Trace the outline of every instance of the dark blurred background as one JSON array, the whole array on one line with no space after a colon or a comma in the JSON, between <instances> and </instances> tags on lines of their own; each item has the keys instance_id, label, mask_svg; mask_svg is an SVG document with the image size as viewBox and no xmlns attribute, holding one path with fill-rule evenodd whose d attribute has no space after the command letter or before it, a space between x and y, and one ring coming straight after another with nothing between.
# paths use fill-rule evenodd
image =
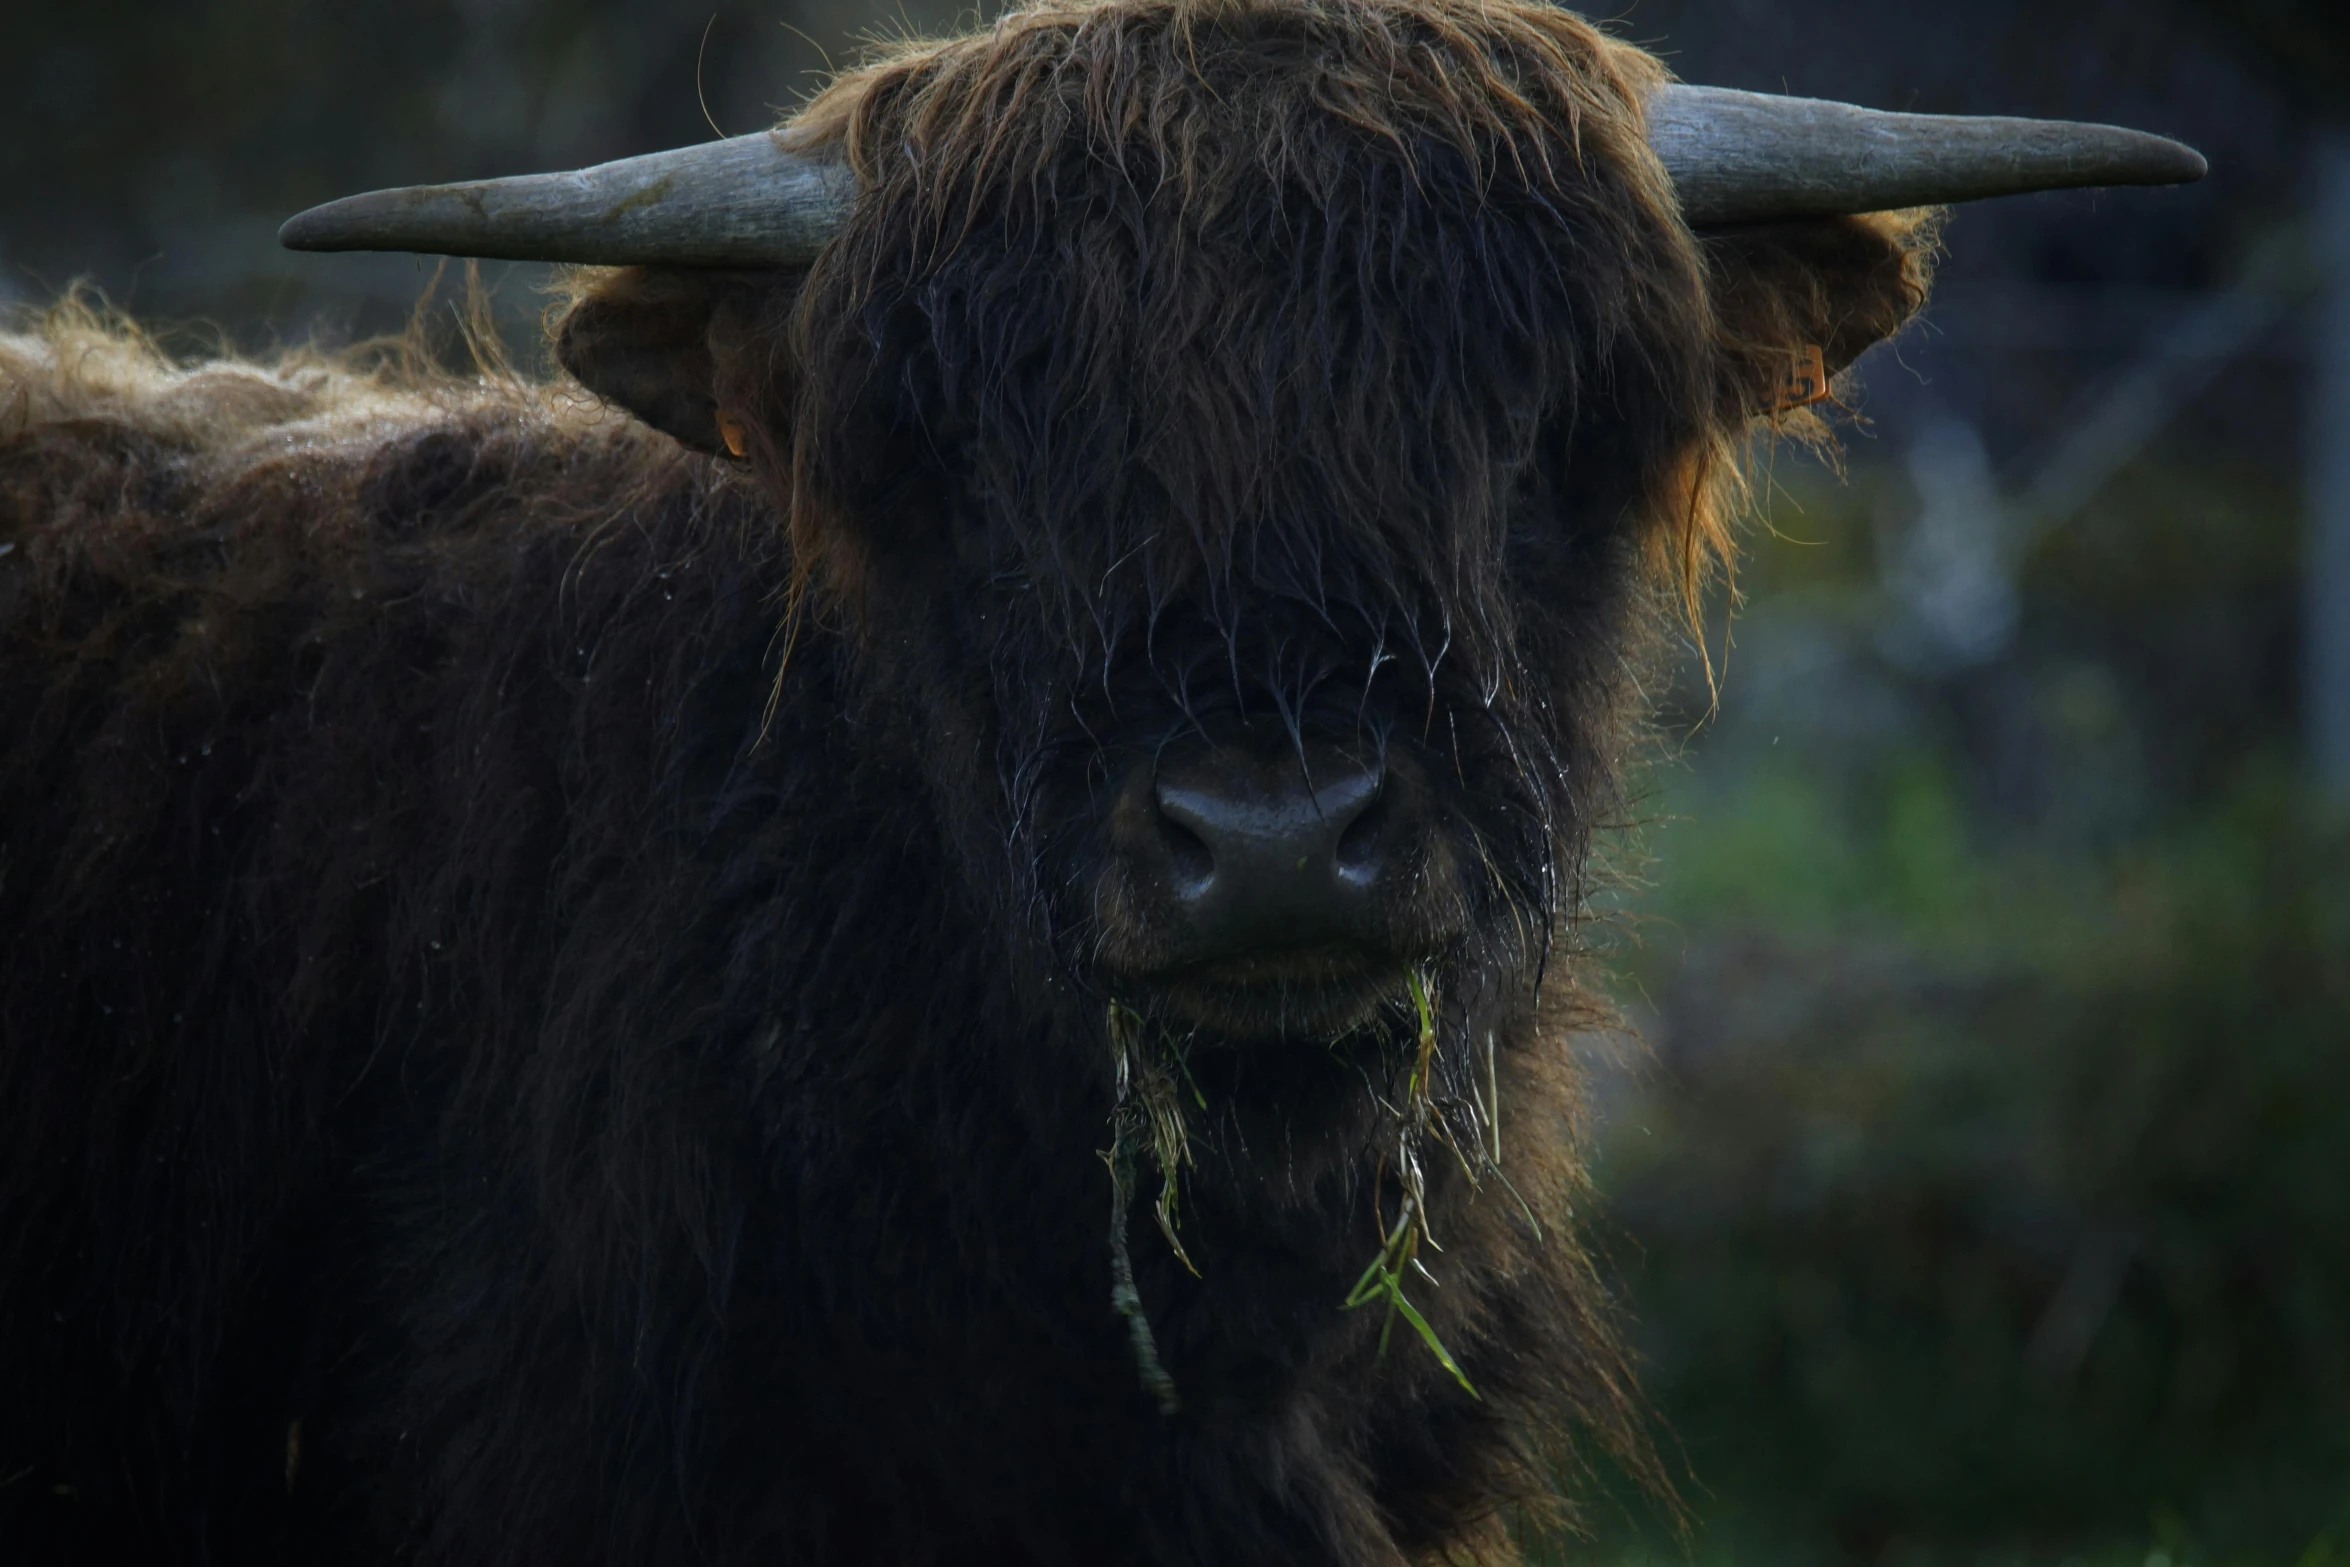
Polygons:
<instances>
[{"instance_id":1,"label":"dark blurred background","mask_svg":"<svg viewBox=\"0 0 2350 1567\"><path fill-rule=\"evenodd\" d=\"M2211 156L2213 177L2189 191L2046 195L1960 210L1927 321L1869 361L1841 476L1798 452L1772 454L1737 618L1713 626L1718 709L1693 648L1673 695L1609 922L1631 1045L1597 1044L1608 1233L1695 1521L1685 1537L1642 1503L1599 1508L1591 1557L1608 1562L2350 1562L2350 6L2275 0L1997 0L1857 6L1818 0L1639 0L1617 23L1696 81L1833 96L1880 107L2108 119L2182 136ZM952 24L934 0L880 10L856 0L86 0L0 8L0 299L35 305L85 276L151 322L206 322L243 347L397 328L430 282L429 261L282 254L272 231L294 209L366 187L563 167L760 127L872 34ZM533 268L487 269L522 339L541 303Z\"/></svg>"}]
</instances>

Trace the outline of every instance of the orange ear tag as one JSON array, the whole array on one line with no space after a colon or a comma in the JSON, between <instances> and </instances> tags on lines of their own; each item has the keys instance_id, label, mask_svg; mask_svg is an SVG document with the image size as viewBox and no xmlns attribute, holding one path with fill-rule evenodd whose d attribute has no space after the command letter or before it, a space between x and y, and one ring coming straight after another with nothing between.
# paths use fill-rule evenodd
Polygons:
<instances>
[{"instance_id":1,"label":"orange ear tag","mask_svg":"<svg viewBox=\"0 0 2350 1567\"><path fill-rule=\"evenodd\" d=\"M722 411L716 417L718 431L728 452L737 459L745 458L747 452L745 433L741 424L730 415Z\"/></svg>"},{"instance_id":2,"label":"orange ear tag","mask_svg":"<svg viewBox=\"0 0 2350 1567\"><path fill-rule=\"evenodd\" d=\"M1794 353L1794 361L1779 388L1771 412L1784 412L1809 406L1828 399L1830 395L1829 377L1825 369L1823 353L1819 345L1805 345Z\"/></svg>"}]
</instances>

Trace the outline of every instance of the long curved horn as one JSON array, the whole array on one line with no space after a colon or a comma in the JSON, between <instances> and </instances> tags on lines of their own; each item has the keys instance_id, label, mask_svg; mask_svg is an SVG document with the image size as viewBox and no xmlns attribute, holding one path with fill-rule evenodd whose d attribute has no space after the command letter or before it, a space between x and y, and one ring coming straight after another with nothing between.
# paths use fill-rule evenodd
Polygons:
<instances>
[{"instance_id":1,"label":"long curved horn","mask_svg":"<svg viewBox=\"0 0 2350 1567\"><path fill-rule=\"evenodd\" d=\"M346 198L301 212L280 228L280 243L297 250L398 250L506 259L591 263L763 267L808 262L842 222L855 194L855 178L841 163L795 152L784 129L630 158L571 172L385 190ZM2207 165L2191 148L2151 134L2078 122L1887 113L1826 101L1671 84L1650 105L1649 138L1674 182L1688 223L1700 225L1884 210L2059 188L2182 183L2201 178Z\"/></svg>"},{"instance_id":2,"label":"long curved horn","mask_svg":"<svg viewBox=\"0 0 2350 1567\"><path fill-rule=\"evenodd\" d=\"M2083 122L1889 113L1828 101L1675 84L1661 89L1649 106L1649 140L1674 182L1687 222L1698 225L1888 210L2063 188L2186 183L2202 178L2208 165L2199 153L2179 143L2147 133Z\"/></svg>"},{"instance_id":3,"label":"long curved horn","mask_svg":"<svg viewBox=\"0 0 2350 1567\"><path fill-rule=\"evenodd\" d=\"M384 190L343 198L296 214L278 232L282 246L306 251L389 250L516 260L716 267L764 267L806 262L836 232L855 196L855 177L842 163L795 153L787 130L759 133L615 161L570 172Z\"/></svg>"}]
</instances>

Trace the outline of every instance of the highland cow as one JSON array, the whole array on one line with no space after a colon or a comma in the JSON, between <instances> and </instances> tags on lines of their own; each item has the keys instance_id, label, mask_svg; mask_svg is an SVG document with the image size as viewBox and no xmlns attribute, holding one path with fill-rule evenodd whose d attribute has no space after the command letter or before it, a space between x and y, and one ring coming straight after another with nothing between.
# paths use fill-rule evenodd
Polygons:
<instances>
[{"instance_id":1,"label":"highland cow","mask_svg":"<svg viewBox=\"0 0 2350 1567\"><path fill-rule=\"evenodd\" d=\"M1950 158L1982 125L1939 121L1889 185L1729 168L1653 59L1533 0L1050 0L956 41L905 45L834 82L779 136L719 145L696 169L772 157L810 200L718 210L680 153L571 182L360 198L365 233L290 227L291 240L643 264L576 274L556 352L589 391L348 356L175 366L123 327L67 308L0 346L0 1540L13 1562L1507 1563L1589 1453L1658 1478L1583 1229L1574 1029L1584 855L1615 809L1644 659L1725 551L1738 448L1915 312L1926 286L1923 218L1848 214L2045 184L2181 177L2183 149L2099 131L2140 161ZM639 179L582 228L561 204Z\"/></svg>"}]
</instances>

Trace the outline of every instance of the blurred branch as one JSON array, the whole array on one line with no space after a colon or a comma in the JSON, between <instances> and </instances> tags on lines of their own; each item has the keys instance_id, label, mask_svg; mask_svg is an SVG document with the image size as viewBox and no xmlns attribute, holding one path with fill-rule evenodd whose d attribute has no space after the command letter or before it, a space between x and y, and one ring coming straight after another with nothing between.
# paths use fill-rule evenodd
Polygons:
<instances>
[{"instance_id":1,"label":"blurred branch","mask_svg":"<svg viewBox=\"0 0 2350 1567\"><path fill-rule=\"evenodd\" d=\"M2317 365L2310 397L2308 475L2308 536L2304 618L2306 633L2304 684L2310 752L2319 784L2338 803L2350 806L2350 133L2337 132L2321 139L2316 160L2318 184L2312 251L2322 275L2324 293L2318 316Z\"/></svg>"},{"instance_id":2,"label":"blurred branch","mask_svg":"<svg viewBox=\"0 0 2350 1567\"><path fill-rule=\"evenodd\" d=\"M2094 411L2078 423L2023 489L2011 508L2018 551L2027 551L2036 538L2074 514L2158 435L2174 416L2223 369L2273 327L2308 291L2300 236L2281 227L2261 238L2237 281L2192 312L2110 385Z\"/></svg>"}]
</instances>

